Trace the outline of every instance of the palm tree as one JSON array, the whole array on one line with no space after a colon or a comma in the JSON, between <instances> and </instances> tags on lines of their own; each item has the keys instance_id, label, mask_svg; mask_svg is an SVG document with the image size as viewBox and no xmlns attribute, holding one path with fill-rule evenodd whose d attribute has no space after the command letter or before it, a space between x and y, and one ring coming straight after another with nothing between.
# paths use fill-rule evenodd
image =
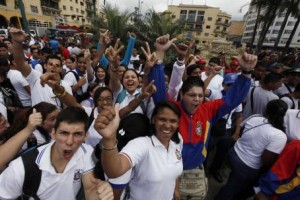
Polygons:
<instances>
[{"instance_id":1,"label":"palm tree","mask_svg":"<svg viewBox=\"0 0 300 200\"><path fill-rule=\"evenodd\" d=\"M253 0L252 3L253 6L261 7L262 10L264 10L264 14L261 18L262 22L262 27L258 41L257 46L257 50L260 50L262 47L265 37L270 26L273 22L277 15L282 2L282 0L264 1L266 0Z\"/></svg>"},{"instance_id":2,"label":"palm tree","mask_svg":"<svg viewBox=\"0 0 300 200\"><path fill-rule=\"evenodd\" d=\"M284 1L283 1L281 6L280 9L280 13L286 11L285 17L283 21L274 45L275 50L277 48L284 30L287 22L290 15L295 16L297 16L300 11L298 5L300 4L300 0L286 0Z\"/></svg>"},{"instance_id":3,"label":"palm tree","mask_svg":"<svg viewBox=\"0 0 300 200\"><path fill-rule=\"evenodd\" d=\"M130 31L130 26L129 24L132 14L127 11L121 12L119 11L118 7L113 7L109 4L107 3L103 11L104 15L94 18L93 23L95 30L99 30L99 28L102 28L109 29L113 36L119 38L120 38L121 42L126 43L128 38L127 36L127 32Z\"/></svg>"}]
</instances>

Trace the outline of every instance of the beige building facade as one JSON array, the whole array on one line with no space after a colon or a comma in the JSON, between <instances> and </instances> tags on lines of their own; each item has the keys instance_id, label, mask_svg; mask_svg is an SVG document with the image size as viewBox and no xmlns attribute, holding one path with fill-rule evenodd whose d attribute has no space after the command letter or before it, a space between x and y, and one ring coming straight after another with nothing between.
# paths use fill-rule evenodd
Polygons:
<instances>
[{"instance_id":1,"label":"beige building facade","mask_svg":"<svg viewBox=\"0 0 300 200\"><path fill-rule=\"evenodd\" d=\"M46 27L55 27L58 25L80 26L85 25L91 25L92 17L99 12L100 0L23 0L25 11L29 26ZM21 13L19 9L18 0L0 0L0 28L7 28L11 24L15 26L20 28L22 23Z\"/></svg>"},{"instance_id":2,"label":"beige building facade","mask_svg":"<svg viewBox=\"0 0 300 200\"><path fill-rule=\"evenodd\" d=\"M231 15L227 14L216 7L211 7L204 5L195 5L179 4L178 6L170 5L168 6L168 10L171 14L174 19L185 20L185 26L183 35L185 38L196 39L200 40L201 43L210 42L216 40L226 40L226 35L227 37L228 31L229 23L231 19Z\"/></svg>"}]
</instances>

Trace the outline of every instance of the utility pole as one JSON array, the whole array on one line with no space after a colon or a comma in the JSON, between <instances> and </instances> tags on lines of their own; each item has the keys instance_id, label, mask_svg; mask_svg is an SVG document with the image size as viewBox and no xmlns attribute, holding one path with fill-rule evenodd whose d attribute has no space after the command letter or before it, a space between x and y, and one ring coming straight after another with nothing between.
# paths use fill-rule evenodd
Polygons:
<instances>
[{"instance_id":1,"label":"utility pole","mask_svg":"<svg viewBox=\"0 0 300 200\"><path fill-rule=\"evenodd\" d=\"M28 23L26 16L24 5L22 0L18 0L20 12L21 12L22 20L25 32L28 34L29 34L29 30Z\"/></svg>"}]
</instances>

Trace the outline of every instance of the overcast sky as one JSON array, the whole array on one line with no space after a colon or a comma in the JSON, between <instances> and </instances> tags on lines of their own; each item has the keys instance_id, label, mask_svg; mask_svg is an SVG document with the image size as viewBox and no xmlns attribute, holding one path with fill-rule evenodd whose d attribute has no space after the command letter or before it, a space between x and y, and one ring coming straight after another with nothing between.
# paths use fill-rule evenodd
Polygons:
<instances>
[{"instance_id":1,"label":"overcast sky","mask_svg":"<svg viewBox=\"0 0 300 200\"><path fill-rule=\"evenodd\" d=\"M247 4L252 0L140 0L141 4L141 10L143 14L146 10L153 8L158 12L164 11L167 9L167 5L179 5L180 3L187 4L203 5L206 3L207 6L217 7L231 15L232 15L232 19L237 20L242 20L244 14L245 14L249 7ZM106 0L106 2L111 3L109 4L116 5L121 10L129 9L128 10L133 12L134 8L134 7L138 7L138 4L139 0ZM239 11L242 6L244 6L241 14Z\"/></svg>"}]
</instances>

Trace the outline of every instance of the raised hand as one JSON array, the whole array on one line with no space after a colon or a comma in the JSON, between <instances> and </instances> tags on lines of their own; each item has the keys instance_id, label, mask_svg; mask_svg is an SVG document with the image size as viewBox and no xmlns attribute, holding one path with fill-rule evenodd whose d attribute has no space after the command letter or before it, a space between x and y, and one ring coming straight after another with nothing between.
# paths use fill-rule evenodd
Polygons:
<instances>
[{"instance_id":1,"label":"raised hand","mask_svg":"<svg viewBox=\"0 0 300 200\"><path fill-rule=\"evenodd\" d=\"M26 40L26 33L23 31L19 29L12 27L8 27L8 31L11 37L12 41L18 42L22 42Z\"/></svg>"},{"instance_id":2,"label":"raised hand","mask_svg":"<svg viewBox=\"0 0 300 200\"><path fill-rule=\"evenodd\" d=\"M86 49L84 52L84 57L87 62L90 61L91 57L91 53L90 53L89 49Z\"/></svg>"},{"instance_id":3,"label":"raised hand","mask_svg":"<svg viewBox=\"0 0 300 200\"><path fill-rule=\"evenodd\" d=\"M60 80L57 74L58 73L49 72L47 72L43 74L40 77L40 82L43 87L44 87L46 83L48 85L52 88L52 90L55 85L59 85L60 84Z\"/></svg>"},{"instance_id":4,"label":"raised hand","mask_svg":"<svg viewBox=\"0 0 300 200\"><path fill-rule=\"evenodd\" d=\"M33 108L33 110L32 114L29 115L27 126L31 131L33 131L37 128L35 127L38 126L42 124L42 116L40 112L37 112L35 108Z\"/></svg>"},{"instance_id":5,"label":"raised hand","mask_svg":"<svg viewBox=\"0 0 300 200\"><path fill-rule=\"evenodd\" d=\"M178 59L180 60L184 60L188 53L189 47L189 46L183 43L179 43L179 44L172 43L172 45L176 51L178 55Z\"/></svg>"},{"instance_id":6,"label":"raised hand","mask_svg":"<svg viewBox=\"0 0 300 200\"><path fill-rule=\"evenodd\" d=\"M111 45L106 51L106 53L107 59L111 62L109 63L115 67L115 68L119 66L119 62L117 56L118 58L119 53L123 50L124 46L122 45L120 48L119 45L120 39L117 39L116 43L115 44L114 49Z\"/></svg>"},{"instance_id":7,"label":"raised hand","mask_svg":"<svg viewBox=\"0 0 300 200\"><path fill-rule=\"evenodd\" d=\"M257 57L256 55L248 54L246 52L242 55L233 57L237 59L242 70L253 70L256 65L257 61Z\"/></svg>"},{"instance_id":8,"label":"raised hand","mask_svg":"<svg viewBox=\"0 0 300 200\"><path fill-rule=\"evenodd\" d=\"M145 42L146 47L146 51L142 46L141 49L146 58L146 61L144 69L144 73L147 74L149 73L154 65L157 61L158 60L157 56L155 52L153 53L152 54L148 43L149 42Z\"/></svg>"},{"instance_id":9,"label":"raised hand","mask_svg":"<svg viewBox=\"0 0 300 200\"><path fill-rule=\"evenodd\" d=\"M156 40L155 45L156 51L160 51L165 52L171 45L171 44L177 40L178 39L174 38L170 40L170 36L171 35L167 34L166 35L158 37Z\"/></svg>"},{"instance_id":10,"label":"raised hand","mask_svg":"<svg viewBox=\"0 0 300 200\"><path fill-rule=\"evenodd\" d=\"M104 46L108 46L106 45L110 44L112 36L108 29L100 29L99 34L99 43L103 45Z\"/></svg>"},{"instance_id":11,"label":"raised hand","mask_svg":"<svg viewBox=\"0 0 300 200\"><path fill-rule=\"evenodd\" d=\"M119 104L116 104L114 108L113 107L109 107L101 111L98 115L95 121L94 127L97 132L105 139L115 138L116 136L116 132L119 126L120 121L119 110Z\"/></svg>"},{"instance_id":12,"label":"raised hand","mask_svg":"<svg viewBox=\"0 0 300 200\"><path fill-rule=\"evenodd\" d=\"M154 80L152 80L148 85L142 88L142 90L141 99L145 99L148 98L157 91L156 86L154 84Z\"/></svg>"},{"instance_id":13,"label":"raised hand","mask_svg":"<svg viewBox=\"0 0 300 200\"><path fill-rule=\"evenodd\" d=\"M86 77L84 76L82 77L78 80L78 84L81 86L83 86L87 81Z\"/></svg>"}]
</instances>

